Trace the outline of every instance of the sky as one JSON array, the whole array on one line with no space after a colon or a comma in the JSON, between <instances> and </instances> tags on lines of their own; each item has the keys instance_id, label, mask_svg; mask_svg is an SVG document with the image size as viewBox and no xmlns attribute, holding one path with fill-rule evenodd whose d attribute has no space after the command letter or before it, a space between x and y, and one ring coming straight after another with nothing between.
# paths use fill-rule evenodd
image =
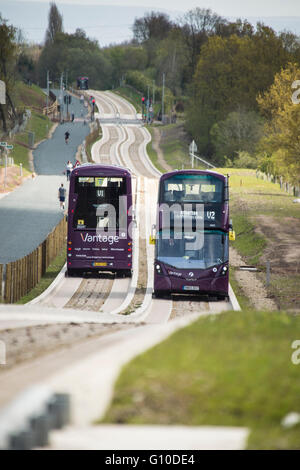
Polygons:
<instances>
[{"instance_id":1,"label":"sky","mask_svg":"<svg viewBox=\"0 0 300 470\"><path fill-rule=\"evenodd\" d=\"M136 17L143 17L146 12L152 10L166 12L173 21L189 10L197 6L203 8L210 8L218 14L232 21L238 18L246 18L255 25L258 20L272 27L277 31L288 30L300 35L300 0L249 0L245 1L237 0L204 0L203 3L198 0L141 0L56 0L55 2L63 16L64 31L68 33L74 33L77 27L85 30L88 37L98 40L101 47L119 43L132 39L132 25ZM43 43L47 26L47 20L50 0L0 0L0 14L12 24L22 29L25 39L30 42Z\"/></svg>"},{"instance_id":2,"label":"sky","mask_svg":"<svg viewBox=\"0 0 300 470\"><path fill-rule=\"evenodd\" d=\"M197 7L206 8L210 8L221 15L232 16L300 16L300 0L249 0L245 1L237 0L183 0L152 0L56 0L56 4L76 4L110 5L132 6L145 7L164 8L168 10L177 10L181 11L191 9ZM49 4L49 0L37 0L41 3Z\"/></svg>"}]
</instances>

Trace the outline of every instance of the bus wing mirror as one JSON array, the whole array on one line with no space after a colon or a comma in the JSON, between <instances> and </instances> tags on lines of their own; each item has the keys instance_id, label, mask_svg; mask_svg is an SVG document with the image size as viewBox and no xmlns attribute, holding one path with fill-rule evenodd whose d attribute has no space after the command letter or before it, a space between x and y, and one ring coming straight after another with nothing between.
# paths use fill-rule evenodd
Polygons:
<instances>
[{"instance_id":1,"label":"bus wing mirror","mask_svg":"<svg viewBox=\"0 0 300 470\"><path fill-rule=\"evenodd\" d=\"M235 241L236 237L235 235L235 231L234 230L230 230L229 233L229 240L231 241Z\"/></svg>"},{"instance_id":2,"label":"bus wing mirror","mask_svg":"<svg viewBox=\"0 0 300 470\"><path fill-rule=\"evenodd\" d=\"M151 234L149 238L149 244L154 245L155 245L155 234L156 226L154 225L152 225Z\"/></svg>"},{"instance_id":3,"label":"bus wing mirror","mask_svg":"<svg viewBox=\"0 0 300 470\"><path fill-rule=\"evenodd\" d=\"M155 236L151 235L150 234L149 241L150 246L151 245L155 245Z\"/></svg>"}]
</instances>

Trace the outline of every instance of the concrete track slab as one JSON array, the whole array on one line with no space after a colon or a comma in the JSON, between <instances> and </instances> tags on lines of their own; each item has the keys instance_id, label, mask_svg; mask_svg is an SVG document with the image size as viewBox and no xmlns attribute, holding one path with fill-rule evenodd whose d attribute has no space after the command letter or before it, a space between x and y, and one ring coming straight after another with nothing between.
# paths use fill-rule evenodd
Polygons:
<instances>
[{"instance_id":1,"label":"concrete track slab","mask_svg":"<svg viewBox=\"0 0 300 470\"><path fill-rule=\"evenodd\" d=\"M115 452L119 450L230 450L241 450L245 448L246 442L249 432L247 428L231 427L203 426L199 427L177 426L109 425L99 425L101 426L78 427L71 427L67 428L63 431L55 431L51 433L49 450L112 450ZM112 458L112 453L106 456ZM114 453L115 459L118 453Z\"/></svg>"}]
</instances>

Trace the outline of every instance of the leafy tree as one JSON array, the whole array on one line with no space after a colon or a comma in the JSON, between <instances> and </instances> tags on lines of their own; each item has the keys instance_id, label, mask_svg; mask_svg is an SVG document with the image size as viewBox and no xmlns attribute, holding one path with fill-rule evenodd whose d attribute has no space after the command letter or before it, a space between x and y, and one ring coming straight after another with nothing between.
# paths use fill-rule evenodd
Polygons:
<instances>
[{"instance_id":1,"label":"leafy tree","mask_svg":"<svg viewBox=\"0 0 300 470\"><path fill-rule=\"evenodd\" d=\"M258 165L258 158L254 155L252 155L245 151L238 151L237 156L234 161L234 167L239 168L248 168L257 169Z\"/></svg>"},{"instance_id":2,"label":"leafy tree","mask_svg":"<svg viewBox=\"0 0 300 470\"><path fill-rule=\"evenodd\" d=\"M145 96L147 96L148 86L151 91L153 82L146 75L139 71L129 71L126 75L126 83L133 87ZM165 112L166 114L170 111L173 106L174 102L174 97L171 91L168 87L165 87L164 104L165 102ZM155 100L156 102L162 99L162 88L157 86L155 88Z\"/></svg>"},{"instance_id":3,"label":"leafy tree","mask_svg":"<svg viewBox=\"0 0 300 470\"><path fill-rule=\"evenodd\" d=\"M147 64L146 68L152 67L154 66L157 53L157 48L161 40L163 40L173 28L173 23L170 21L169 16L163 13L154 11L145 14L143 18L136 18L133 27L134 42L142 45L147 53Z\"/></svg>"},{"instance_id":4,"label":"leafy tree","mask_svg":"<svg viewBox=\"0 0 300 470\"><path fill-rule=\"evenodd\" d=\"M19 75L24 81L28 82L32 82L35 80L36 66L36 65L32 57L27 53L26 49L23 49L18 57L17 66L17 70Z\"/></svg>"},{"instance_id":5,"label":"leafy tree","mask_svg":"<svg viewBox=\"0 0 300 470\"><path fill-rule=\"evenodd\" d=\"M254 33L254 29L253 25L246 20L237 19L235 22L229 22L225 20L218 22L215 29L216 34L222 37L229 37L234 34L240 37L248 36L251 37Z\"/></svg>"},{"instance_id":6,"label":"leafy tree","mask_svg":"<svg viewBox=\"0 0 300 470\"><path fill-rule=\"evenodd\" d=\"M143 47L138 45L121 45L117 46L112 46L104 50L104 54L107 59L111 64L112 67L113 85L118 87L120 83L126 75L126 72L130 70L145 70L147 63L147 53Z\"/></svg>"},{"instance_id":7,"label":"leafy tree","mask_svg":"<svg viewBox=\"0 0 300 470\"><path fill-rule=\"evenodd\" d=\"M212 127L210 132L214 146L215 146L218 161L222 162L222 160L225 155L231 159L234 163L241 151L247 152L249 154L254 154L258 142L262 136L263 126L263 120L255 111L244 111L240 110L228 114L225 120L215 123Z\"/></svg>"},{"instance_id":8,"label":"leafy tree","mask_svg":"<svg viewBox=\"0 0 300 470\"><path fill-rule=\"evenodd\" d=\"M184 38L179 28L174 28L164 40L160 41L157 49L157 53L155 62L156 74L156 79L159 79L164 72L166 76L166 82L174 94L180 96L183 92L185 80L185 73L188 66L187 51L187 46L184 40Z\"/></svg>"},{"instance_id":9,"label":"leafy tree","mask_svg":"<svg viewBox=\"0 0 300 470\"><path fill-rule=\"evenodd\" d=\"M112 69L111 64L103 52L99 47L98 43L87 38L81 31L77 30L76 34L58 33L55 37L54 42L46 45L41 54L38 65L38 71L40 83L44 86L46 85L46 71L50 70L50 76L52 80L59 81L62 72L68 71L69 83L76 81L77 76L84 74L88 76L90 85L100 89L110 87Z\"/></svg>"},{"instance_id":10,"label":"leafy tree","mask_svg":"<svg viewBox=\"0 0 300 470\"><path fill-rule=\"evenodd\" d=\"M10 25L0 15L0 45L1 43L0 52L0 79L6 84L6 105L0 104L0 119L2 122L3 131L7 132L7 121L10 120L15 121L18 117L11 97L15 82L15 66L17 58L18 49L16 40L17 34L17 30L14 26Z\"/></svg>"},{"instance_id":11,"label":"leafy tree","mask_svg":"<svg viewBox=\"0 0 300 470\"><path fill-rule=\"evenodd\" d=\"M300 183L300 141L299 137L300 119L300 103L299 99L300 77L300 69L298 65L294 63L289 63L288 66L275 75L274 83L271 86L265 93L259 95L257 100L262 114L268 119L265 125L265 132L260 142L260 149L269 157L274 169L276 173L285 176L292 182ZM266 155L263 162L266 163Z\"/></svg>"},{"instance_id":12,"label":"leafy tree","mask_svg":"<svg viewBox=\"0 0 300 470\"><path fill-rule=\"evenodd\" d=\"M55 2L51 2L50 4L50 8L48 16L48 27L46 31L45 42L46 45L54 42L56 34L64 32L63 31L63 19L61 14L60 14Z\"/></svg>"},{"instance_id":13,"label":"leafy tree","mask_svg":"<svg viewBox=\"0 0 300 470\"><path fill-rule=\"evenodd\" d=\"M256 96L272 84L275 73L288 63L291 55L286 49L281 38L277 36L273 30L258 24L256 33L252 36L239 37L235 35L225 38L216 35L209 38L207 42L202 48L190 91L190 98L187 113L187 127L195 138L201 151L210 156L214 151L211 140L210 128L217 122L223 121L229 113L241 107L246 110L257 110Z\"/></svg>"}]
</instances>

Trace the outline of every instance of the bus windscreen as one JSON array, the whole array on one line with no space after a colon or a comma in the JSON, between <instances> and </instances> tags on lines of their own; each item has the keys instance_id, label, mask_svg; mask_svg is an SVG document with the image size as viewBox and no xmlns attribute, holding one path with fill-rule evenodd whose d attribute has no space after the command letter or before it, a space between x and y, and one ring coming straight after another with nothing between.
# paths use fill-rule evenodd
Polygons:
<instances>
[{"instance_id":1,"label":"bus windscreen","mask_svg":"<svg viewBox=\"0 0 300 470\"><path fill-rule=\"evenodd\" d=\"M75 193L77 196L76 206L74 211L73 228L78 229L100 229L107 230L110 228L115 229L122 228L126 228L127 223L126 186L126 179L122 177L101 177L77 176L75 182Z\"/></svg>"},{"instance_id":2,"label":"bus windscreen","mask_svg":"<svg viewBox=\"0 0 300 470\"><path fill-rule=\"evenodd\" d=\"M201 239L201 243L196 243L196 232L182 232L179 239L177 233L162 230L158 233L157 242L157 248L156 259L178 269L206 269L224 263L228 261L228 235L220 231L205 231L198 234Z\"/></svg>"},{"instance_id":3,"label":"bus windscreen","mask_svg":"<svg viewBox=\"0 0 300 470\"><path fill-rule=\"evenodd\" d=\"M162 185L160 203L172 203L176 202L185 203L224 203L224 182L220 179L212 175L190 174L178 174L164 180Z\"/></svg>"}]
</instances>

